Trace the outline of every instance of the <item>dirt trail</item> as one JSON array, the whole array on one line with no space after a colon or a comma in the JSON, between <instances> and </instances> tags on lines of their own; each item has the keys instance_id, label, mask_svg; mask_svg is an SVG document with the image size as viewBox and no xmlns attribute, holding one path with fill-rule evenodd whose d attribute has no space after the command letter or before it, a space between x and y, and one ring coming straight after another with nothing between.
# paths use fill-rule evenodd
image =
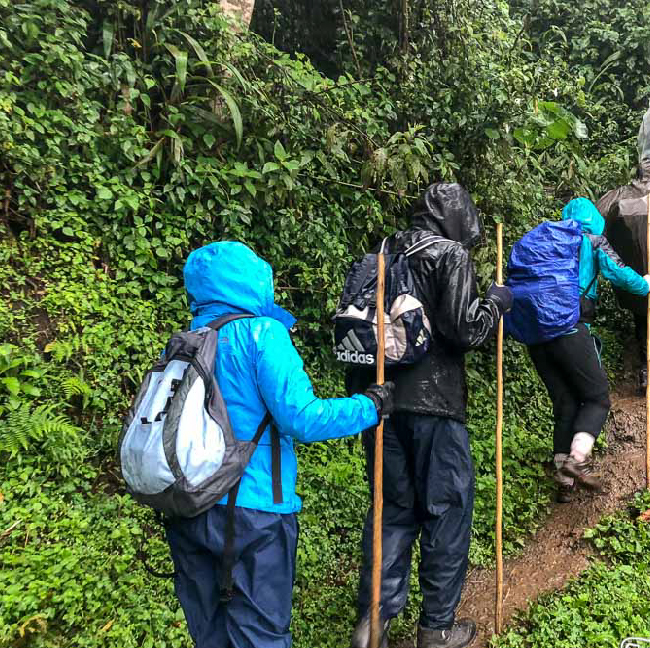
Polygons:
<instances>
[{"instance_id":1,"label":"dirt trail","mask_svg":"<svg viewBox=\"0 0 650 648\"><path fill-rule=\"evenodd\" d=\"M576 576L588 566L588 560L592 553L589 545L582 539L583 531L592 527L605 515L624 507L634 493L642 488L645 482L645 399L636 397L629 381L617 392L612 394L612 411L606 429L609 446L607 452L596 461L603 477L606 492L596 495L582 492L571 504L552 504L551 513L520 555L504 563L504 624L508 623L516 611L525 610L529 603L543 593L561 588L570 579ZM479 636L471 648L481 648L486 645L494 630L495 570L475 569L469 573L457 616L474 618L479 628ZM394 648L413 648L413 641L397 643Z\"/></svg>"}]
</instances>

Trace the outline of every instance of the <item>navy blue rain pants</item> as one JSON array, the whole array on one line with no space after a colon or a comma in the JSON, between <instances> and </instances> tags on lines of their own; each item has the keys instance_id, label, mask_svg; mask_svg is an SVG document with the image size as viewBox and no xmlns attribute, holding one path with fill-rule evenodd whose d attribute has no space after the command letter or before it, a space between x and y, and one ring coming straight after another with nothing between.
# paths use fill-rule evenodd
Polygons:
<instances>
[{"instance_id":1,"label":"navy blue rain pants","mask_svg":"<svg viewBox=\"0 0 650 648\"><path fill-rule=\"evenodd\" d=\"M226 526L226 506L217 505L195 518L170 521L167 525L167 537L176 569L175 588L186 618L189 630L197 648L289 648L291 644L290 624L292 591L295 572L298 527L296 514L276 514L238 507L234 508L235 520L235 559L233 572L234 590L233 598L226 604L220 602L221 567L224 548L224 533Z\"/></svg>"},{"instance_id":2,"label":"navy blue rain pants","mask_svg":"<svg viewBox=\"0 0 650 648\"><path fill-rule=\"evenodd\" d=\"M384 425L383 512L383 549L381 602L383 619L394 618L404 607L407 600L413 543L420 536L421 558L419 568L419 578L423 599L419 623L424 627L434 629L448 628L453 624L467 570L474 498L474 474L467 431L464 425L449 418L396 412ZM371 601L372 543L373 511L370 507L363 532L363 558L359 596L359 610L361 617L368 613ZM364 432L368 476L372 487L375 429Z\"/></svg>"}]
</instances>

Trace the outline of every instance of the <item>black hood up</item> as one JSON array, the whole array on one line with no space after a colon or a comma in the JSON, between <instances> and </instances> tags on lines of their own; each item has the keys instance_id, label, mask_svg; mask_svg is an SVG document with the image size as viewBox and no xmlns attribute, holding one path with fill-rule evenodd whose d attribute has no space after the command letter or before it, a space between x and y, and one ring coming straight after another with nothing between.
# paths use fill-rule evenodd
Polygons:
<instances>
[{"instance_id":1,"label":"black hood up","mask_svg":"<svg viewBox=\"0 0 650 648\"><path fill-rule=\"evenodd\" d=\"M423 229L432 231L447 239L459 242L467 249L474 247L482 238L483 230L478 211L471 198L469 192L457 183L437 183L428 187L422 196L415 205L411 217L411 224L413 228Z\"/></svg>"}]
</instances>

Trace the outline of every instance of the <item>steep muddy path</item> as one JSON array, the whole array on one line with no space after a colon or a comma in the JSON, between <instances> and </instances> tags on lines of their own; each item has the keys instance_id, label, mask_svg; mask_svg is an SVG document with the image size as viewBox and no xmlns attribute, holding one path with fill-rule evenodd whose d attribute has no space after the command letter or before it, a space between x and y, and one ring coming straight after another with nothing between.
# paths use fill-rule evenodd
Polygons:
<instances>
[{"instance_id":1,"label":"steep muddy path","mask_svg":"<svg viewBox=\"0 0 650 648\"><path fill-rule=\"evenodd\" d=\"M631 378L611 394L612 408L606 429L608 444L606 452L595 458L604 481L604 492L596 495L583 492L569 504L553 504L549 515L533 537L529 539L522 553L504 562L504 624L508 623L516 611L525 610L530 602L543 593L559 589L570 579L576 576L587 567L592 551L589 544L582 537L585 530L596 525L602 517L624 507L636 491L642 489L645 483L645 399L635 395ZM494 632L495 574L494 569L475 569L469 573L457 616L474 618L479 628L479 635L472 648L483 648ZM414 648L411 640L396 643L394 648Z\"/></svg>"}]
</instances>

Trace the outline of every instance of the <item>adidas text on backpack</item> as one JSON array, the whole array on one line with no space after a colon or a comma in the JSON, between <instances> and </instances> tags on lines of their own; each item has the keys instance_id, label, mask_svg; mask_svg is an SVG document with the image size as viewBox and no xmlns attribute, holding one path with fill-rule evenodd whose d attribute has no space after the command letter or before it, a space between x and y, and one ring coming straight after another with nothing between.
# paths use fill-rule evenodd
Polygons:
<instances>
[{"instance_id":1,"label":"adidas text on backpack","mask_svg":"<svg viewBox=\"0 0 650 648\"><path fill-rule=\"evenodd\" d=\"M431 340L431 325L416 290L408 259L412 255L423 250L441 238L432 234L426 236L403 252L385 255L386 262L385 285L385 361L388 366L414 364L428 351ZM359 261L353 263L345 281L343 293L334 318L335 355L339 361L356 365L372 366L376 365L377 345L377 315L376 311L377 255L368 253ZM385 238L379 251L383 255L386 244Z\"/></svg>"},{"instance_id":2,"label":"adidas text on backpack","mask_svg":"<svg viewBox=\"0 0 650 648\"><path fill-rule=\"evenodd\" d=\"M215 360L218 349L218 330L230 321L251 317L251 315L226 315L205 327L175 334L169 341L161 358L147 374L125 420L119 444L118 459L128 492L139 502L148 505L168 517L194 517L205 511L229 494L229 507L234 501L241 477L264 431L271 421L270 413L264 417L252 441L239 441L233 434L225 403L214 374ZM281 491L279 466L273 465L274 500ZM279 438L277 430L272 425L271 438L274 455L279 455Z\"/></svg>"}]
</instances>

